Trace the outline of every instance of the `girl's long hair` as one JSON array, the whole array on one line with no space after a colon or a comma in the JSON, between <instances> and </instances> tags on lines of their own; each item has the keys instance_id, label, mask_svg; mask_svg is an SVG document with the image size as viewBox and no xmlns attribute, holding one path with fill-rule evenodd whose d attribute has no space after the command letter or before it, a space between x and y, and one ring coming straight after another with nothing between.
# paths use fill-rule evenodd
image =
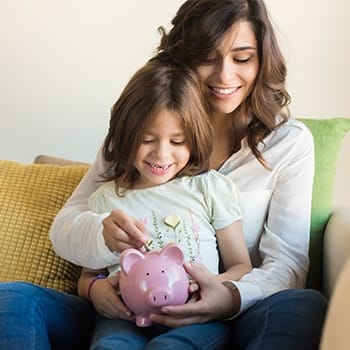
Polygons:
<instances>
[{"instance_id":1,"label":"girl's long hair","mask_svg":"<svg viewBox=\"0 0 350 350\"><path fill-rule=\"evenodd\" d=\"M192 175L198 174L207 170L209 166L209 159L212 149L212 129L207 110L202 84L195 73L189 69L176 67L162 62L157 59L152 59L133 75L112 108L108 133L105 139L103 149L103 155L109 166L104 175L105 180L115 180L117 187L130 188L139 180L139 174L133 163L144 136L154 119L164 110L175 111L181 120L190 151L190 160L177 176Z\"/></svg>"}]
</instances>

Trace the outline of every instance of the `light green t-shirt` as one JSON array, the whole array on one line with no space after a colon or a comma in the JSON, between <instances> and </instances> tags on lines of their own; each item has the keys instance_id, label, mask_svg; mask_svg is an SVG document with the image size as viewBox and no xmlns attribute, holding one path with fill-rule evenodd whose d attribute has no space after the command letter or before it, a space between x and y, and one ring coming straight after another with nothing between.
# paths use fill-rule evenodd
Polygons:
<instances>
[{"instance_id":1,"label":"light green t-shirt","mask_svg":"<svg viewBox=\"0 0 350 350\"><path fill-rule=\"evenodd\" d=\"M219 262L215 230L225 228L237 220L241 220L243 211L238 189L232 180L214 170L210 171L196 176L177 178L162 185L141 189L127 190L122 196L118 196L115 191L115 185L113 181L103 185L90 196L88 204L91 211L101 214L117 208L140 220L145 224L152 239L150 246L151 250L163 248L167 243L174 242L180 245L187 261L198 260L205 264L212 273L217 274ZM119 266L109 268L110 273L116 270Z\"/></svg>"}]
</instances>

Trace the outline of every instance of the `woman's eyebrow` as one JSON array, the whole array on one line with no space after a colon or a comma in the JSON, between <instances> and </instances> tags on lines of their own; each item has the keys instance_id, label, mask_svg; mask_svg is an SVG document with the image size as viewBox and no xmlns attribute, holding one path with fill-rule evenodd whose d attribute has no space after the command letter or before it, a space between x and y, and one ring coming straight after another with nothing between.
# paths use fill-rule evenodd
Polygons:
<instances>
[{"instance_id":1,"label":"woman's eyebrow","mask_svg":"<svg viewBox=\"0 0 350 350\"><path fill-rule=\"evenodd\" d=\"M251 50L257 50L256 47L252 46L242 46L240 47L236 47L231 50L234 52L240 51Z\"/></svg>"}]
</instances>

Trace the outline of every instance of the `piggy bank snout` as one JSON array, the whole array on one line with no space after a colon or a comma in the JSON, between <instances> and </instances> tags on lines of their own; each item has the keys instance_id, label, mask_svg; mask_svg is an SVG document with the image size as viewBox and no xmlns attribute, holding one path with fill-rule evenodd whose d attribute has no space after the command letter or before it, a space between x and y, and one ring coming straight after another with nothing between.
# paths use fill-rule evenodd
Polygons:
<instances>
[{"instance_id":1,"label":"piggy bank snout","mask_svg":"<svg viewBox=\"0 0 350 350\"><path fill-rule=\"evenodd\" d=\"M159 287L157 288L153 288L149 290L146 294L146 299L148 303L152 306L160 307L165 306L172 302L173 298L173 294L171 290L169 288Z\"/></svg>"}]
</instances>

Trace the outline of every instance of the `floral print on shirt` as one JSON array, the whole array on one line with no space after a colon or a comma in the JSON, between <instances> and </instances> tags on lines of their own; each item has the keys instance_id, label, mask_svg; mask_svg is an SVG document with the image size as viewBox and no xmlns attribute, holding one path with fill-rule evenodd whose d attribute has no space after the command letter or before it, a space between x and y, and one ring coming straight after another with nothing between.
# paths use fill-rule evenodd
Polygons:
<instances>
[{"instance_id":1,"label":"floral print on shirt","mask_svg":"<svg viewBox=\"0 0 350 350\"><path fill-rule=\"evenodd\" d=\"M193 214L190 208L188 208L190 226L187 224L186 220L182 219L176 214L171 214L165 217L158 217L155 211L151 209L151 219L146 218L144 217L139 219L146 225L151 226L151 232L152 240L148 243L148 247L153 250L163 248L168 243L176 243L180 245L183 250L185 255L189 257L190 261L199 260L200 256L199 225L195 222Z\"/></svg>"}]
</instances>

